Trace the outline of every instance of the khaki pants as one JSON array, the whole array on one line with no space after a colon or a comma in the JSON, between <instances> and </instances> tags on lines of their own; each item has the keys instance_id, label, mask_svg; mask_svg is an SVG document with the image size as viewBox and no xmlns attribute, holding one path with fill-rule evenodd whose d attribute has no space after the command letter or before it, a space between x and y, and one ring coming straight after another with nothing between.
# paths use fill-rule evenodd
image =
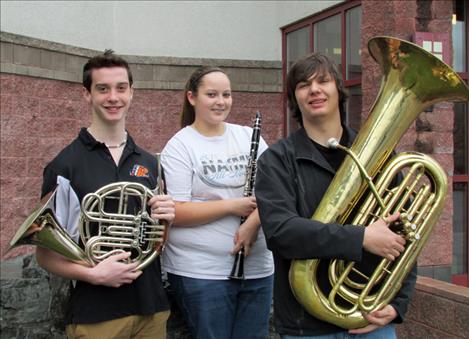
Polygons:
<instances>
[{"instance_id":1,"label":"khaki pants","mask_svg":"<svg viewBox=\"0 0 469 339\"><path fill-rule=\"evenodd\" d=\"M166 323L170 313L168 310L150 315L134 315L103 322L90 324L73 324L67 325L66 329L67 337L70 339L88 338L86 339L127 339L131 338L146 339L166 339Z\"/></svg>"}]
</instances>

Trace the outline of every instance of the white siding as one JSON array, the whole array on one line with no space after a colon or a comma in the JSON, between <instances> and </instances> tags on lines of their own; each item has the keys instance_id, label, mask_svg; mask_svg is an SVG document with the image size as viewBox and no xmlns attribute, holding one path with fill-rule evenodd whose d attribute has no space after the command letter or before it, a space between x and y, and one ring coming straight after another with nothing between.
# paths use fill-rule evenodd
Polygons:
<instances>
[{"instance_id":1,"label":"white siding","mask_svg":"<svg viewBox=\"0 0 469 339\"><path fill-rule=\"evenodd\" d=\"M1 31L97 50L112 48L119 54L132 55L257 60L281 60L281 36L280 27L341 2L329 0L330 1L1 1Z\"/></svg>"}]
</instances>

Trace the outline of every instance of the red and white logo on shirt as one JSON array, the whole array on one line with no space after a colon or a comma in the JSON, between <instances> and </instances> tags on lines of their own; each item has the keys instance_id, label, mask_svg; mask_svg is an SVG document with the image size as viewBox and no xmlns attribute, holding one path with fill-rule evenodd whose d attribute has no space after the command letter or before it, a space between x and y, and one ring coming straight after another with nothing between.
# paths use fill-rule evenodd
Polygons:
<instances>
[{"instance_id":1,"label":"red and white logo on shirt","mask_svg":"<svg viewBox=\"0 0 469 339\"><path fill-rule=\"evenodd\" d=\"M149 177L149 171L146 167L141 165L135 164L131 170L130 173L131 176L140 177Z\"/></svg>"}]
</instances>

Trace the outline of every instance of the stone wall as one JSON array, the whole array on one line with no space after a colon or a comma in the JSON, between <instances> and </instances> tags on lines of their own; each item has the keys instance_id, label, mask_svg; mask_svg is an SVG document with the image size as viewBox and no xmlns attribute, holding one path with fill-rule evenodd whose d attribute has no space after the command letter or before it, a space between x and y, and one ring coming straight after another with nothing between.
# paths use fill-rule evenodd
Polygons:
<instances>
[{"instance_id":1,"label":"stone wall","mask_svg":"<svg viewBox=\"0 0 469 339\"><path fill-rule=\"evenodd\" d=\"M0 301L0 339L65 339L63 316L69 291L69 281L50 274L38 267L34 256L30 254L2 261L0 279L1 296ZM418 276L416 288L409 307L405 322L397 327L398 338L433 339L447 338L449 339L466 338L469 333L469 289L429 278ZM177 307L172 303L171 315L167 325L167 339L191 339L188 329ZM271 322L269 339L279 339L276 333Z\"/></svg>"},{"instance_id":2,"label":"stone wall","mask_svg":"<svg viewBox=\"0 0 469 339\"><path fill-rule=\"evenodd\" d=\"M0 339L66 339L64 318L70 289L70 281L56 276L47 272L38 266L33 254L19 256L13 259L2 261L0 279L1 296L0 301ZM191 339L188 328L170 293L168 295L171 306L171 314L167 324L167 339ZM271 320L269 339L280 339L274 329Z\"/></svg>"},{"instance_id":3,"label":"stone wall","mask_svg":"<svg viewBox=\"0 0 469 339\"><path fill-rule=\"evenodd\" d=\"M0 309L0 338L11 339L58 339L65 338L64 330L65 326L63 319L67 300L69 295L70 281L50 274L39 267L33 255L28 255L24 257L17 257L12 260L2 261L0 285L1 290Z\"/></svg>"}]
</instances>

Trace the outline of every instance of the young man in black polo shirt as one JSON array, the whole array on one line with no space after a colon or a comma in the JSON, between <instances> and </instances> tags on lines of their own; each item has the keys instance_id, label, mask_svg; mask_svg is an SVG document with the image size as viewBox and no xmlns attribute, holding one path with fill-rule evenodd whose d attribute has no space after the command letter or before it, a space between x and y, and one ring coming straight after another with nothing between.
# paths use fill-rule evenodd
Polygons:
<instances>
[{"instance_id":1,"label":"young man in black polo shirt","mask_svg":"<svg viewBox=\"0 0 469 339\"><path fill-rule=\"evenodd\" d=\"M362 328L348 331L309 315L295 298L290 288L289 275L291 261L295 259L341 259L369 264L365 256L374 260L383 257L393 261L404 250L405 240L388 229L385 221L380 219L367 227L352 225L327 224L310 219L345 157L345 152L326 147L331 136L349 148L357 134L342 123L341 118L345 113L346 94L342 78L333 61L323 55L313 53L298 60L291 68L287 77L288 104L300 126L298 130L270 147L259 159L255 192L262 226L268 247L273 252L275 265L274 286L274 315L276 329L284 339L299 337L304 338L348 338L350 334L361 334L360 338L395 339L394 323L402 322L416 278L415 269L409 275L395 298L378 310L364 316L370 324ZM327 265L323 265L318 271L318 279L321 284L328 281ZM387 217L388 223L399 219L399 213Z\"/></svg>"},{"instance_id":2,"label":"young man in black polo shirt","mask_svg":"<svg viewBox=\"0 0 469 339\"><path fill-rule=\"evenodd\" d=\"M140 183L151 189L156 188L157 166L156 158L136 145L125 129L125 119L130 106L133 92L132 83L132 75L127 62L109 51L90 59L84 67L83 78L83 95L91 110L92 120L89 128L82 128L77 138L57 155L45 168L42 192L43 196L54 189L59 176L69 181L80 202L87 193L94 192L105 185L120 181L130 181ZM67 318L67 334L69 338L165 338L166 321L169 315L169 306L162 284L159 260L155 260L142 271L136 269L137 263L127 264L122 261L128 257L129 253L116 254L102 261L92 268L73 263L55 252L37 246L36 252L38 263L45 269L60 276L77 281L71 297ZM152 218L165 220L170 225L174 218L174 203L171 197L164 195L156 195L149 200Z\"/></svg>"}]
</instances>

